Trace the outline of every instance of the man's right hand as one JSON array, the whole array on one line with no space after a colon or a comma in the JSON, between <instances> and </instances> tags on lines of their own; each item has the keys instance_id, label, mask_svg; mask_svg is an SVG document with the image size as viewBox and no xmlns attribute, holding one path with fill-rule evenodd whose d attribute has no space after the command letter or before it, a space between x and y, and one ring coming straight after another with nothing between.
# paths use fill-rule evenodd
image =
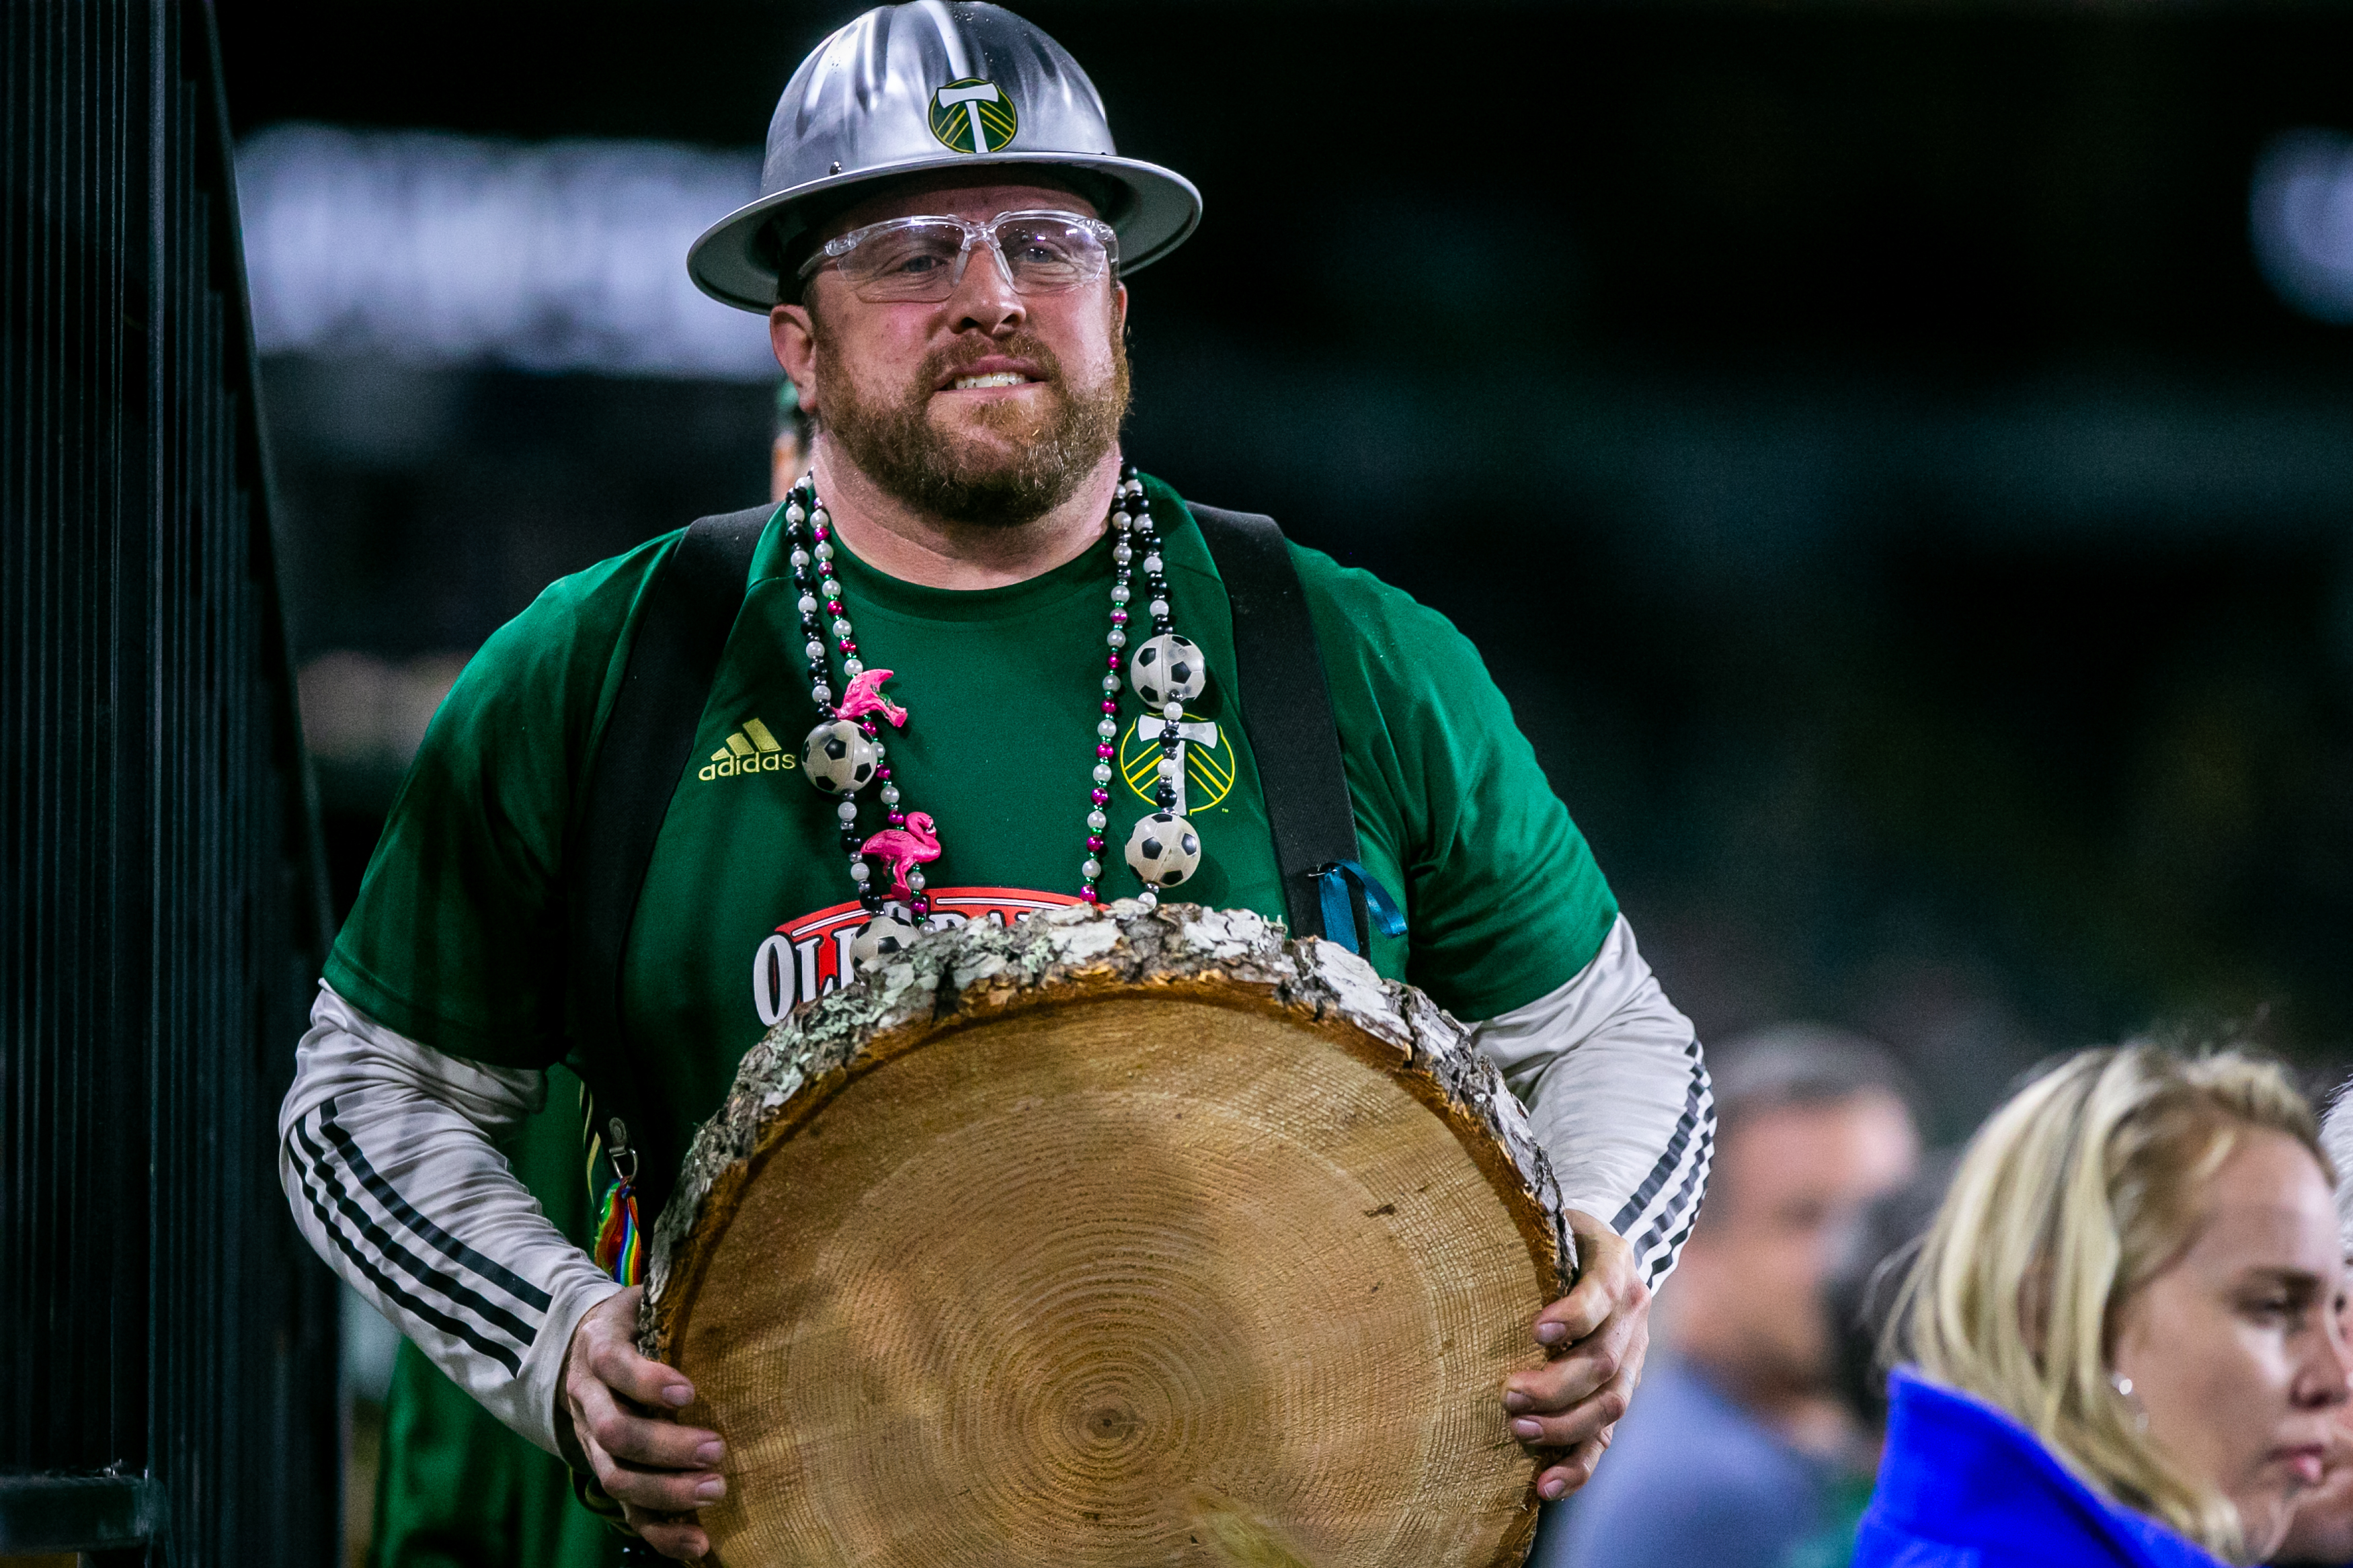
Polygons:
<instances>
[{"instance_id":1,"label":"man's right hand","mask_svg":"<svg viewBox=\"0 0 2353 1568\"><path fill-rule=\"evenodd\" d=\"M601 1303L581 1318L566 1350L557 1431L568 1462L589 1470L649 1545L672 1558L693 1561L710 1551L709 1538L691 1516L693 1509L724 1496L725 1483L716 1468L725 1451L716 1432L679 1426L672 1413L693 1401L692 1386L677 1370L638 1354L634 1342L643 1287L631 1287Z\"/></svg>"}]
</instances>

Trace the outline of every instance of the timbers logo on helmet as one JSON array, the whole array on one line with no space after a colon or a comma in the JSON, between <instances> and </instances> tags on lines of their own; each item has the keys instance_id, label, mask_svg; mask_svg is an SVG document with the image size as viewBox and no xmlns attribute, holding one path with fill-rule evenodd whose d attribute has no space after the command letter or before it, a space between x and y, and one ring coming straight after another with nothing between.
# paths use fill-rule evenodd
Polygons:
<instances>
[{"instance_id":1,"label":"timbers logo on helmet","mask_svg":"<svg viewBox=\"0 0 2353 1568\"><path fill-rule=\"evenodd\" d=\"M997 152L1010 144L1018 130L1018 112L1012 99L994 82L980 79L962 79L939 88L931 99L929 122L934 135L944 145L958 153L981 153Z\"/></svg>"},{"instance_id":2,"label":"timbers logo on helmet","mask_svg":"<svg viewBox=\"0 0 2353 1568\"><path fill-rule=\"evenodd\" d=\"M975 0L923 1L871 8L825 38L794 73L770 121L758 198L721 220L694 242L688 264L698 286L716 299L765 317L795 288L776 271L786 250L857 188L983 159L1009 170L1026 166L1082 172L1118 238L1122 279L1170 251L1192 231L1200 213L1199 192L1175 172L1117 153L1099 96L1078 62L1046 33L1010 11Z\"/></svg>"}]
</instances>

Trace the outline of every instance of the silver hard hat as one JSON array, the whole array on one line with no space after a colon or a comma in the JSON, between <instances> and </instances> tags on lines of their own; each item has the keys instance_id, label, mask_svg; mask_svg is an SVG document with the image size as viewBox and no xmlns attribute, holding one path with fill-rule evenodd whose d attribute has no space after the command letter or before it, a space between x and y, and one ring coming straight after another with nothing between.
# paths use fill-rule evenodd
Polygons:
<instances>
[{"instance_id":1,"label":"silver hard hat","mask_svg":"<svg viewBox=\"0 0 2353 1568\"><path fill-rule=\"evenodd\" d=\"M688 267L698 287L725 303L765 314L779 300L776 258L807 226L810 203L854 187L927 170L1041 166L1081 172L1109 198L1100 214L1117 232L1123 274L1166 255L1194 229L1202 209L1198 188L1170 169L1116 155L1100 96L1073 58L1040 28L995 5L919 0L872 9L826 38L799 67L786 87L769 130L759 197L706 231L690 249Z\"/></svg>"}]
</instances>

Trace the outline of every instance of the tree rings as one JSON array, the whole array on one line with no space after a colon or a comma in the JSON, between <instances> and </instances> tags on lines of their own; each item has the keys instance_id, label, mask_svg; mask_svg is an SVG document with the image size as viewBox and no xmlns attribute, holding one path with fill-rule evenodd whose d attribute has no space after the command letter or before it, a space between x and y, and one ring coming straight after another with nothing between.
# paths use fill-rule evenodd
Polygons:
<instances>
[{"instance_id":1,"label":"tree rings","mask_svg":"<svg viewBox=\"0 0 2353 1568\"><path fill-rule=\"evenodd\" d=\"M932 934L777 1027L745 1058L727 1106L699 1135L656 1237L645 1342L694 1380L700 1401L681 1415L727 1437L729 1496L701 1512L721 1568L1029 1565L1479 1568L1520 1561L1535 1522L1534 1462L1507 1434L1498 1395L1508 1373L1540 1361L1531 1319L1562 1288L1568 1253L1552 1174L1511 1094L1458 1023L1329 942L1290 943L1254 914L1124 904Z\"/></svg>"}]
</instances>

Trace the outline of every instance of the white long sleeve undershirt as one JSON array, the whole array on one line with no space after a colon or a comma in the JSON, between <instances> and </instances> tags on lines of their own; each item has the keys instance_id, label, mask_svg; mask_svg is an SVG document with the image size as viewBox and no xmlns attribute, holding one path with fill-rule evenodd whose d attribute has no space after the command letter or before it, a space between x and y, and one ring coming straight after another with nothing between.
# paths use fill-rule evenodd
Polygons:
<instances>
[{"instance_id":1,"label":"white long sleeve undershirt","mask_svg":"<svg viewBox=\"0 0 2353 1568\"><path fill-rule=\"evenodd\" d=\"M621 1289L546 1218L494 1142L544 1104L544 1073L501 1068L440 1053L375 1023L322 984L279 1121L280 1177L304 1236L325 1260L453 1380L505 1425L552 1454L557 1450L554 1415L564 1359L580 1316Z\"/></svg>"},{"instance_id":2,"label":"white long sleeve undershirt","mask_svg":"<svg viewBox=\"0 0 2353 1568\"><path fill-rule=\"evenodd\" d=\"M565 1355L580 1316L619 1289L543 1215L494 1142L544 1103L544 1073L492 1067L444 1054L375 1023L323 984L280 1119L281 1179L303 1232L318 1253L451 1378L502 1422L545 1450L555 1452L554 1409ZM1538 1000L1475 1026L1474 1037L1530 1109L1532 1128L1552 1159L1567 1207L1597 1216L1631 1242L1644 1279L1654 1289L1672 1270L1698 1209L1713 1147L1713 1104L1700 1047L1688 1021L1665 999L1621 916L1585 969Z\"/></svg>"},{"instance_id":3,"label":"white long sleeve undershirt","mask_svg":"<svg viewBox=\"0 0 2353 1568\"><path fill-rule=\"evenodd\" d=\"M1715 1102L1694 1026L1666 998L1621 914L1586 968L1544 997L1475 1026L1474 1037L1529 1110L1532 1130L1552 1161L1566 1208L1591 1214L1630 1242L1647 1283L1654 1289L1672 1273L1700 1205L1713 1152Z\"/></svg>"}]
</instances>

